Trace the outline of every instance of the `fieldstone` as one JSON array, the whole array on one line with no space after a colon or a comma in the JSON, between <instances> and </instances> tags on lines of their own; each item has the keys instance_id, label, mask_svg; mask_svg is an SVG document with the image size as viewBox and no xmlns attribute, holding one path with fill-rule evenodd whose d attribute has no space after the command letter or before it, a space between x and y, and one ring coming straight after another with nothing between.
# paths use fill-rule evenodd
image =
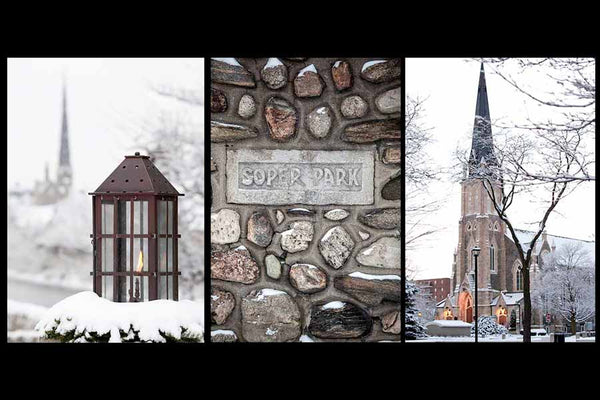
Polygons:
<instances>
[{"instance_id":1,"label":"fieldstone","mask_svg":"<svg viewBox=\"0 0 600 400\"><path fill-rule=\"evenodd\" d=\"M347 302L337 301L333 301L328 303L320 305L316 304L312 306L311 311L310 322L308 328L311 335L319 338L332 339L355 338L364 336L370 332L372 325L372 320L366 311L354 304Z\"/></svg>"},{"instance_id":2,"label":"fieldstone","mask_svg":"<svg viewBox=\"0 0 600 400\"><path fill-rule=\"evenodd\" d=\"M348 275L334 278L334 287L349 294L353 297L366 304L372 306L380 304L384 300L398 302L402 301L400 297L402 289L401 281L399 275L376 275L366 274L359 272L355 272Z\"/></svg>"},{"instance_id":3,"label":"fieldstone","mask_svg":"<svg viewBox=\"0 0 600 400\"><path fill-rule=\"evenodd\" d=\"M247 239L251 242L259 246L264 247L268 246L271 242L273 234L273 229L267 212L263 210L263 211L254 212L248 220L247 227Z\"/></svg>"},{"instance_id":4,"label":"fieldstone","mask_svg":"<svg viewBox=\"0 0 600 400\"><path fill-rule=\"evenodd\" d=\"M349 216L349 212L343 209L332 209L334 210L327 211L324 215L325 218L329 220L335 221L339 221L344 219L348 217Z\"/></svg>"},{"instance_id":5,"label":"fieldstone","mask_svg":"<svg viewBox=\"0 0 600 400\"><path fill-rule=\"evenodd\" d=\"M314 231L313 224L307 221L298 221L290 223L290 229L281 233L281 245L282 249L290 253L294 253L305 250L309 247L309 245L313 238Z\"/></svg>"},{"instance_id":6,"label":"fieldstone","mask_svg":"<svg viewBox=\"0 0 600 400\"><path fill-rule=\"evenodd\" d=\"M373 142L384 139L401 139L401 124L399 118L394 118L390 119L376 120L357 123L346 127L343 133L342 138L343 141L355 143L366 143Z\"/></svg>"},{"instance_id":7,"label":"fieldstone","mask_svg":"<svg viewBox=\"0 0 600 400\"><path fill-rule=\"evenodd\" d=\"M351 68L349 63L345 61L336 61L331 70L333 80L335 86L338 91L341 91L352 87L353 82L353 78Z\"/></svg>"},{"instance_id":8,"label":"fieldstone","mask_svg":"<svg viewBox=\"0 0 600 400\"><path fill-rule=\"evenodd\" d=\"M301 292L306 293L314 293L325 289L327 284L327 274L322 270L314 265L298 263L290 266L289 276L292 286Z\"/></svg>"},{"instance_id":9,"label":"fieldstone","mask_svg":"<svg viewBox=\"0 0 600 400\"><path fill-rule=\"evenodd\" d=\"M368 232L360 231L359 229L358 233L362 240L365 240L369 239L370 235Z\"/></svg>"},{"instance_id":10,"label":"fieldstone","mask_svg":"<svg viewBox=\"0 0 600 400\"><path fill-rule=\"evenodd\" d=\"M401 60L398 58L387 60L375 60L367 62L363 65L361 72L361 77L366 80L373 83L379 83L388 82L400 78L401 72Z\"/></svg>"},{"instance_id":11,"label":"fieldstone","mask_svg":"<svg viewBox=\"0 0 600 400\"><path fill-rule=\"evenodd\" d=\"M389 145L384 148L382 152L382 160L384 164L397 164L401 163L401 149L399 144L397 145Z\"/></svg>"},{"instance_id":12,"label":"fieldstone","mask_svg":"<svg viewBox=\"0 0 600 400\"><path fill-rule=\"evenodd\" d=\"M314 211L304 208L291 208L286 211L288 215L294 215L305 216L314 215Z\"/></svg>"},{"instance_id":13,"label":"fieldstone","mask_svg":"<svg viewBox=\"0 0 600 400\"><path fill-rule=\"evenodd\" d=\"M297 97L316 97L320 96L324 88L324 84L313 63L300 71L294 80L294 92Z\"/></svg>"},{"instance_id":14,"label":"fieldstone","mask_svg":"<svg viewBox=\"0 0 600 400\"><path fill-rule=\"evenodd\" d=\"M286 253L282 248L281 245L281 233L277 232L276 232L273 237L271 244L266 248L266 251L271 254L273 254L277 257L282 258L284 258Z\"/></svg>"},{"instance_id":15,"label":"fieldstone","mask_svg":"<svg viewBox=\"0 0 600 400\"><path fill-rule=\"evenodd\" d=\"M356 259L361 265L374 267L400 269L401 247L400 239L396 237L382 237L365 249L361 250L356 257Z\"/></svg>"},{"instance_id":16,"label":"fieldstone","mask_svg":"<svg viewBox=\"0 0 600 400\"><path fill-rule=\"evenodd\" d=\"M227 111L227 100L226 96L224 92L215 88L211 88L211 112L216 113L221 113Z\"/></svg>"},{"instance_id":17,"label":"fieldstone","mask_svg":"<svg viewBox=\"0 0 600 400\"><path fill-rule=\"evenodd\" d=\"M400 113L401 109L401 88L397 87L389 90L383 93L376 97L375 103L377 107L380 112L385 114L396 113Z\"/></svg>"},{"instance_id":18,"label":"fieldstone","mask_svg":"<svg viewBox=\"0 0 600 400\"><path fill-rule=\"evenodd\" d=\"M220 325L224 324L231 313L235 307L235 298L233 294L227 291L215 287L211 287L211 301L210 305L211 309L211 320L216 324Z\"/></svg>"},{"instance_id":19,"label":"fieldstone","mask_svg":"<svg viewBox=\"0 0 600 400\"><path fill-rule=\"evenodd\" d=\"M329 107L323 106L324 107L319 107L310 112L307 118L309 131L310 131L312 135L318 138L322 138L326 137L329 132L332 125L332 116Z\"/></svg>"},{"instance_id":20,"label":"fieldstone","mask_svg":"<svg viewBox=\"0 0 600 400\"><path fill-rule=\"evenodd\" d=\"M271 97L267 102L265 109L265 116L269 129L270 137L274 140L281 142L289 140L295 133L297 120L297 113L294 107L284 99L276 97Z\"/></svg>"},{"instance_id":21,"label":"fieldstone","mask_svg":"<svg viewBox=\"0 0 600 400\"><path fill-rule=\"evenodd\" d=\"M222 244L234 243L239 240L241 231L240 226L240 216L236 211L229 209L223 209L216 213L211 213L211 243Z\"/></svg>"},{"instance_id":22,"label":"fieldstone","mask_svg":"<svg viewBox=\"0 0 600 400\"><path fill-rule=\"evenodd\" d=\"M364 215L359 216L358 219L361 223L373 228L389 230L394 229L399 229L400 225L400 208L381 208L379 209L375 209L370 211Z\"/></svg>"},{"instance_id":23,"label":"fieldstone","mask_svg":"<svg viewBox=\"0 0 600 400\"><path fill-rule=\"evenodd\" d=\"M276 216L277 224L281 224L283 222L285 218L284 213L280 210L276 210Z\"/></svg>"},{"instance_id":24,"label":"fieldstone","mask_svg":"<svg viewBox=\"0 0 600 400\"><path fill-rule=\"evenodd\" d=\"M281 275L281 262L276 256L272 254L268 254L265 258L264 262L265 262L267 276L274 279L279 279Z\"/></svg>"},{"instance_id":25,"label":"fieldstone","mask_svg":"<svg viewBox=\"0 0 600 400\"><path fill-rule=\"evenodd\" d=\"M218 143L222 142L242 140L257 137L258 135L256 128L237 124L231 124L215 121L211 121L211 129L210 133L211 137L211 142Z\"/></svg>"},{"instance_id":26,"label":"fieldstone","mask_svg":"<svg viewBox=\"0 0 600 400\"><path fill-rule=\"evenodd\" d=\"M259 276L259 268L255 260L245 247L241 246L233 250L223 251L211 251L211 278L220 280L250 284L256 282Z\"/></svg>"},{"instance_id":27,"label":"fieldstone","mask_svg":"<svg viewBox=\"0 0 600 400\"><path fill-rule=\"evenodd\" d=\"M211 156L210 164L211 172L217 171L217 165L214 161L212 157Z\"/></svg>"},{"instance_id":28,"label":"fieldstone","mask_svg":"<svg viewBox=\"0 0 600 400\"><path fill-rule=\"evenodd\" d=\"M211 82L220 83L246 87L256 87L254 76L239 63L235 58L211 58Z\"/></svg>"},{"instance_id":29,"label":"fieldstone","mask_svg":"<svg viewBox=\"0 0 600 400\"><path fill-rule=\"evenodd\" d=\"M386 200L401 200L400 188L401 182L400 183L401 178L399 174L395 177L394 177L387 182L382 189L382 198Z\"/></svg>"},{"instance_id":30,"label":"fieldstone","mask_svg":"<svg viewBox=\"0 0 600 400\"><path fill-rule=\"evenodd\" d=\"M255 115L256 111L256 103L253 97L248 94L244 94L241 98L238 105L238 115L246 119L250 118Z\"/></svg>"},{"instance_id":31,"label":"fieldstone","mask_svg":"<svg viewBox=\"0 0 600 400\"><path fill-rule=\"evenodd\" d=\"M399 311L393 311L384 315L381 319L382 327L382 331L386 333L400 334L401 330L401 326L400 313Z\"/></svg>"},{"instance_id":32,"label":"fieldstone","mask_svg":"<svg viewBox=\"0 0 600 400\"><path fill-rule=\"evenodd\" d=\"M342 226L337 226L330 229L322 238L319 243L318 247L321 254L327 263L333 268L338 269L343 266L353 249L355 244L350 235Z\"/></svg>"},{"instance_id":33,"label":"fieldstone","mask_svg":"<svg viewBox=\"0 0 600 400\"><path fill-rule=\"evenodd\" d=\"M237 342L238 338L235 332L231 330L213 330L215 331L211 331L211 339L210 339L212 343L222 343Z\"/></svg>"},{"instance_id":34,"label":"fieldstone","mask_svg":"<svg viewBox=\"0 0 600 400\"><path fill-rule=\"evenodd\" d=\"M345 98L341 104L341 112L343 116L350 119L361 118L367 113L368 109L368 105L366 101L361 97L357 95L353 95Z\"/></svg>"},{"instance_id":35,"label":"fieldstone","mask_svg":"<svg viewBox=\"0 0 600 400\"><path fill-rule=\"evenodd\" d=\"M242 310L242 331L244 339L249 342L279 342L294 341L298 339L301 333L300 326L300 312L298 306L290 296L286 293L278 290L270 289L263 289L261 290L255 290L242 299L241 312Z\"/></svg>"},{"instance_id":36,"label":"fieldstone","mask_svg":"<svg viewBox=\"0 0 600 400\"><path fill-rule=\"evenodd\" d=\"M288 76L287 68L279 59L275 58L269 58L266 64L261 71L261 78L265 83L267 87L274 90L279 89L285 86L287 82Z\"/></svg>"}]
</instances>

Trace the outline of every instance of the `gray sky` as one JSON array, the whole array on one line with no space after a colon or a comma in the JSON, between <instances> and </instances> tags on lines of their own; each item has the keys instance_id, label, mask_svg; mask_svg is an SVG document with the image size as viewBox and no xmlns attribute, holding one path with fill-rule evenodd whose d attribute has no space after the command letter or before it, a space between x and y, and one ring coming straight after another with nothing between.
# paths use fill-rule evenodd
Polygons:
<instances>
[{"instance_id":1,"label":"gray sky","mask_svg":"<svg viewBox=\"0 0 600 400\"><path fill-rule=\"evenodd\" d=\"M428 152L438 165L447 168L455 163L454 152L458 145L469 145L472 133L480 65L476 62L468 62L463 59L426 59L406 59L406 92L408 96L426 98L424 124L433 128L432 132L435 142L429 147ZM431 184L430 191L432 198L445 199L442 208L425 221L442 230L417 249L407 253L409 265L417 271L417 278L450 277L453 255L458 239L458 220L460 216L460 184L447 180ZM564 199L547 223L547 232L553 234L590 240L595 232L595 210L594 183L587 183L580 186L571 196ZM547 110L520 94L501 78L495 75L487 67L486 78L491 117L493 122L499 120L504 123L523 121L527 115L536 118L549 115ZM532 215L539 219L541 207L528 201L513 205L509 214L518 228L530 228L526 223L532 221ZM539 74L526 77L526 81L535 89L544 88L547 83Z\"/></svg>"},{"instance_id":2,"label":"gray sky","mask_svg":"<svg viewBox=\"0 0 600 400\"><path fill-rule=\"evenodd\" d=\"M63 72L67 80L67 91L69 134L72 167L74 172L74 189L92 192L122 160L124 155L133 153L135 149L132 138L155 119L162 110L170 110L175 113L188 112L187 106L175 100L156 95L152 90L152 86L163 85L196 89L203 93L203 59L46 59L9 59L7 71L8 155L8 184L11 189L18 182L22 188L32 187L35 180L43 179L45 162L49 163L51 177L55 177L59 151ZM202 124L203 115L192 115L193 123Z\"/></svg>"}]
</instances>

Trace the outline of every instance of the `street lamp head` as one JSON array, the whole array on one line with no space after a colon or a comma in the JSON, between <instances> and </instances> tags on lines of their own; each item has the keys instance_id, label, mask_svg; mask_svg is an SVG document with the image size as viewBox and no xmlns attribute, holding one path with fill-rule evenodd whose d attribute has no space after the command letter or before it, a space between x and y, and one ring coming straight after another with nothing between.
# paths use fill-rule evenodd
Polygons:
<instances>
[{"instance_id":1,"label":"street lamp head","mask_svg":"<svg viewBox=\"0 0 600 400\"><path fill-rule=\"evenodd\" d=\"M474 257L478 257L480 253L481 249L477 246L473 248L472 249L472 253Z\"/></svg>"}]
</instances>

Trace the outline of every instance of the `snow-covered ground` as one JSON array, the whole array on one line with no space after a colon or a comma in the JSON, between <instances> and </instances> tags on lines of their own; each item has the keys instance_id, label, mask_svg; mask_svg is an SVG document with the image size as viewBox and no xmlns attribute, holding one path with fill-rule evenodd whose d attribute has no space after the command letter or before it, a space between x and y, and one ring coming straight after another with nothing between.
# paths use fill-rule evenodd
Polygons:
<instances>
[{"instance_id":1,"label":"snow-covered ground","mask_svg":"<svg viewBox=\"0 0 600 400\"><path fill-rule=\"evenodd\" d=\"M420 343L443 342L474 342L474 337L463 336L461 337L449 337L431 336L429 337L412 341L407 341L407 343ZM507 334L503 340L502 335L492 335L484 337L480 337L478 341L481 342L523 342L523 337L521 335ZM569 336L565 338L565 342L595 342L595 337L587 338L576 338L576 336ZM551 342L551 338L549 334L546 336L532 336L531 339L532 343Z\"/></svg>"},{"instance_id":2,"label":"snow-covered ground","mask_svg":"<svg viewBox=\"0 0 600 400\"><path fill-rule=\"evenodd\" d=\"M8 327L7 338L7 342L35 342L39 341L39 333L34 330L36 323L41 319L48 309L38 305L9 300L7 303L7 329Z\"/></svg>"}]
</instances>

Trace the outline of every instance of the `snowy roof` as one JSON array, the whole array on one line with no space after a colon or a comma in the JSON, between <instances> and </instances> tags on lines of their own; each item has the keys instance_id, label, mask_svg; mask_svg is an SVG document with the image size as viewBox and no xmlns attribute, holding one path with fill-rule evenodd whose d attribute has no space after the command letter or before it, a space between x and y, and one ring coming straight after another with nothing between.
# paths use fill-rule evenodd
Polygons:
<instances>
[{"instance_id":1,"label":"snowy roof","mask_svg":"<svg viewBox=\"0 0 600 400\"><path fill-rule=\"evenodd\" d=\"M150 160L149 156L144 156L137 153L132 156L125 156L125 158L119 165L108 177L92 194L140 193L151 194L176 195L181 195Z\"/></svg>"},{"instance_id":2,"label":"snowy roof","mask_svg":"<svg viewBox=\"0 0 600 400\"><path fill-rule=\"evenodd\" d=\"M503 295L507 306L511 305L515 305L519 303L523 298L523 293L521 292L505 292L501 294L502 296ZM500 297L500 294L499 296L495 297L490 304L490 305L494 306L498 304L498 301Z\"/></svg>"},{"instance_id":3,"label":"snowy roof","mask_svg":"<svg viewBox=\"0 0 600 400\"><path fill-rule=\"evenodd\" d=\"M594 261L595 255L595 243L596 242L548 234L546 234L548 243L551 247L556 247L557 250L565 246L578 244L589 253L589 255ZM515 232L524 251L529 250L529 245L536 232L519 229L515 229ZM542 236L541 234L536 243L534 254L539 254L542 244ZM512 237L507 230L506 235L512 242Z\"/></svg>"},{"instance_id":4,"label":"snowy roof","mask_svg":"<svg viewBox=\"0 0 600 400\"><path fill-rule=\"evenodd\" d=\"M426 327L432 325L440 327L470 327L472 324L459 320L435 320L431 322L430 322L425 325Z\"/></svg>"}]
</instances>

